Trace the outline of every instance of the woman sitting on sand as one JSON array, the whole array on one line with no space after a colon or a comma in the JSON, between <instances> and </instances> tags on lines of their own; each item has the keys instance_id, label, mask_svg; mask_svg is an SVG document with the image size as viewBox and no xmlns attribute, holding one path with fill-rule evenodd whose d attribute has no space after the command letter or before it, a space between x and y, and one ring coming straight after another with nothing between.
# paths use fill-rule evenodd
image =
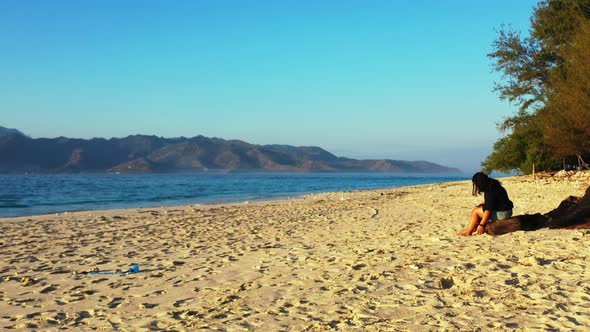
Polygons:
<instances>
[{"instance_id":1,"label":"woman sitting on sand","mask_svg":"<svg viewBox=\"0 0 590 332\"><path fill-rule=\"evenodd\" d=\"M513 203L509 198L505 189L498 180L489 177L481 172L477 172L472 178L472 183L473 187L472 194L476 196L484 192L484 203L478 205L472 209L471 215L466 229L457 233L458 235L469 236L476 230L478 235L485 233L485 226L487 222L510 218L512 214Z\"/></svg>"}]
</instances>

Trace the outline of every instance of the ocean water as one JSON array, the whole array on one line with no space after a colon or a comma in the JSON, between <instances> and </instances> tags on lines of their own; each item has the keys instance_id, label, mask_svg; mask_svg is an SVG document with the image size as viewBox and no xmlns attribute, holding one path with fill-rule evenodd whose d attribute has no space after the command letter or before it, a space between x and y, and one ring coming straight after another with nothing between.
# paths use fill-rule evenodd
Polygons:
<instances>
[{"instance_id":1,"label":"ocean water","mask_svg":"<svg viewBox=\"0 0 590 332\"><path fill-rule=\"evenodd\" d=\"M75 211L181 205L244 202L287 198L309 193L386 188L464 180L471 177L466 175L366 173L242 173L216 174L202 173L200 174L17 174L0 174L0 217L11 217Z\"/></svg>"}]
</instances>

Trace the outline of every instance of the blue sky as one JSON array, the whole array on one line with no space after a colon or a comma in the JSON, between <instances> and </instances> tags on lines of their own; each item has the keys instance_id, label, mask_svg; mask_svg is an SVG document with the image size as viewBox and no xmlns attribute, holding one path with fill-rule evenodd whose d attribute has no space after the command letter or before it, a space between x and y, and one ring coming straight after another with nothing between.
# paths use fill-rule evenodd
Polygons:
<instances>
[{"instance_id":1,"label":"blue sky","mask_svg":"<svg viewBox=\"0 0 590 332\"><path fill-rule=\"evenodd\" d=\"M2 0L0 6L0 126L18 129L33 137L122 137L132 134L145 134L171 137L200 135L241 140L257 144L315 145L344 157L426 160L460 168L468 172L476 170L498 137L496 123L514 112L514 107L498 99L491 89L498 75L492 72L487 55L502 23L527 32L535 1L402 0L278 1L219 0L167 1L141 0L36 1Z\"/></svg>"}]
</instances>

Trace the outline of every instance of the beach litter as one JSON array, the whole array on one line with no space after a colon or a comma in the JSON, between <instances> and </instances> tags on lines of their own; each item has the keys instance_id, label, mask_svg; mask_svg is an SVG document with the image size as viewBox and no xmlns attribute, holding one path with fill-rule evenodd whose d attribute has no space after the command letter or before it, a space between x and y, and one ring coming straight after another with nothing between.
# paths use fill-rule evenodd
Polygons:
<instances>
[{"instance_id":1,"label":"beach litter","mask_svg":"<svg viewBox=\"0 0 590 332\"><path fill-rule=\"evenodd\" d=\"M137 273L141 272L138 264L133 264L133 266L128 269L124 271L118 269L114 271L101 271L97 268L94 269L90 271L86 271L78 273L79 272L74 272L74 274L82 274L99 275L110 274L125 275L130 274Z\"/></svg>"}]
</instances>

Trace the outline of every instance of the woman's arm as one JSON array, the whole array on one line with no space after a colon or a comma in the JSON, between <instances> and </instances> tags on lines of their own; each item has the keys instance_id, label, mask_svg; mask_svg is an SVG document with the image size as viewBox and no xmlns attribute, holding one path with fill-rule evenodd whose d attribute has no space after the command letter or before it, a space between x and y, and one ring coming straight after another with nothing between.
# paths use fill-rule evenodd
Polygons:
<instances>
[{"instance_id":1,"label":"woman's arm","mask_svg":"<svg viewBox=\"0 0 590 332\"><path fill-rule=\"evenodd\" d=\"M488 221L491 214L491 211L489 210L484 210L484 212L481 220L478 226L477 227L477 233L480 234L484 234L485 232L485 225Z\"/></svg>"}]
</instances>

